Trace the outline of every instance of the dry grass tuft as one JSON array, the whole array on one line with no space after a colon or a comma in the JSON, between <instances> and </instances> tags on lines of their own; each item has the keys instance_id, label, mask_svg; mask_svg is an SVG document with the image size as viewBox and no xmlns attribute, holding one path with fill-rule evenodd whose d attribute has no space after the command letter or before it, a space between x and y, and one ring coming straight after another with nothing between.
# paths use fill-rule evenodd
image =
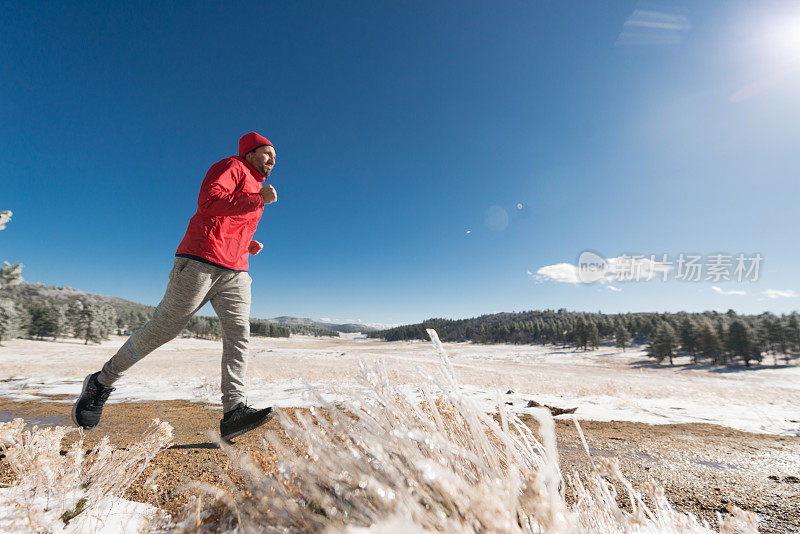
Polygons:
<instances>
[{"instance_id":1,"label":"dry grass tuft","mask_svg":"<svg viewBox=\"0 0 800 534\"><path fill-rule=\"evenodd\" d=\"M448 357L434 330L428 331L441 360L440 377L423 375L420 405L410 401L395 388L380 361L371 367L362 362L359 378L367 393L355 389L343 407L331 405L317 394L320 409L312 409L309 416L296 412L294 418L278 409L279 422L289 440L287 445L273 433L265 434L261 450L248 453L237 452L221 443L242 478L225 489L195 483L198 497L177 529L182 531L297 532L373 531L378 532L540 532L563 533L588 532L710 532L709 528L692 516L675 511L666 500L662 489L651 483L643 496L623 477L615 460L599 459L591 473L560 475L553 418L546 409L535 411L540 439L498 400L499 421L479 409L460 389ZM737 510L731 520L721 523L723 532L756 532L756 517ZM631 503L631 513L619 508L611 478L623 483ZM567 487L578 497L575 505L568 509L563 493Z\"/></svg>"},{"instance_id":2,"label":"dry grass tuft","mask_svg":"<svg viewBox=\"0 0 800 534\"><path fill-rule=\"evenodd\" d=\"M115 449L106 435L92 451L86 452L83 439L73 443L65 453L61 453L61 444L66 434L78 431L74 428L62 427L25 429L25 422L20 418L8 423L0 423L0 447L8 464L15 474L15 483L0 493L0 503L2 526L4 530L48 532L53 530L54 521L60 519L63 523L78 522L77 529L88 513L108 504L110 500L121 497L126 488L141 474L156 454L172 442L173 432L171 425L156 419L139 441L124 449Z\"/></svg>"}]
</instances>

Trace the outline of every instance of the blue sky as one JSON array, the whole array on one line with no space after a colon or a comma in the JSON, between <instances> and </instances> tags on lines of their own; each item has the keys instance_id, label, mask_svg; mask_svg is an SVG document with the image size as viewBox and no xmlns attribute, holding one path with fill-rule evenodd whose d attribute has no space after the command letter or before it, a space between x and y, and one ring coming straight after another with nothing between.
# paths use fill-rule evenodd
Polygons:
<instances>
[{"instance_id":1,"label":"blue sky","mask_svg":"<svg viewBox=\"0 0 800 534\"><path fill-rule=\"evenodd\" d=\"M527 2L81 3L3 2L0 33L0 209L12 209L15 218L0 235L0 259L23 263L26 281L69 286L155 305L163 294L174 253L195 210L198 189L207 168L235 152L238 136L254 129L274 141L279 159L270 179L280 199L266 209L255 237L267 248L251 261L254 317L288 315L383 323L415 322L430 317L467 317L489 312L553 308L606 312L729 309L751 313L799 309L797 214L800 127L800 11L795 4L776 2ZM758 281L573 283L540 274L548 265L573 264L584 249L612 258L625 254L762 254Z\"/></svg>"}]
</instances>

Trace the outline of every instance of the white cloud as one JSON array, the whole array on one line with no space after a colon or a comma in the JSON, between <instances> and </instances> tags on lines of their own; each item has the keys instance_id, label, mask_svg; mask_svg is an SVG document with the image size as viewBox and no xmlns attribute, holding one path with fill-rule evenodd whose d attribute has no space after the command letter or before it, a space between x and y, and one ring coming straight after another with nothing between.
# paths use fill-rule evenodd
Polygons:
<instances>
[{"instance_id":1,"label":"white cloud","mask_svg":"<svg viewBox=\"0 0 800 534\"><path fill-rule=\"evenodd\" d=\"M571 264L563 263L540 268L537 272L537 280L543 280L548 279L558 282L575 284L580 283L577 267Z\"/></svg>"},{"instance_id":2,"label":"white cloud","mask_svg":"<svg viewBox=\"0 0 800 534\"><path fill-rule=\"evenodd\" d=\"M322 322L331 322L331 318L329 317L323 317L319 320Z\"/></svg>"},{"instance_id":3,"label":"white cloud","mask_svg":"<svg viewBox=\"0 0 800 534\"><path fill-rule=\"evenodd\" d=\"M745 295L747 291L741 290L732 290L726 291L721 288L717 286L711 286L714 291L721 295Z\"/></svg>"},{"instance_id":4,"label":"white cloud","mask_svg":"<svg viewBox=\"0 0 800 534\"><path fill-rule=\"evenodd\" d=\"M647 9L636 9L625 22L615 44L619 46L654 45L669 45L680 44L691 28L691 24L686 16L661 10Z\"/></svg>"},{"instance_id":5,"label":"white cloud","mask_svg":"<svg viewBox=\"0 0 800 534\"><path fill-rule=\"evenodd\" d=\"M619 292L622 290L614 286L610 285L609 285L605 287L611 291L615 292Z\"/></svg>"},{"instance_id":6,"label":"white cloud","mask_svg":"<svg viewBox=\"0 0 800 534\"><path fill-rule=\"evenodd\" d=\"M762 292L762 294L771 299L784 298L792 298L797 296L796 291L789 289L790 290L785 290L768 289Z\"/></svg>"}]
</instances>

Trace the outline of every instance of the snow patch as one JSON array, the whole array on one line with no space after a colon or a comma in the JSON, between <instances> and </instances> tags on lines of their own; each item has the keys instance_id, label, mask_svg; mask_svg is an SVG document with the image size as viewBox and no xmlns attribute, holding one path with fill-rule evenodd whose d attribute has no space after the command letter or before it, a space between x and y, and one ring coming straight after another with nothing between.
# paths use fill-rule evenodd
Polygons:
<instances>
[{"instance_id":1,"label":"snow patch","mask_svg":"<svg viewBox=\"0 0 800 534\"><path fill-rule=\"evenodd\" d=\"M79 513L65 524L60 515L58 506L54 506L53 498L42 494L31 496L25 495L12 486L11 488L0 488L0 532L11 534L46 531L56 533L93 533L114 534L132 534L141 532L156 521L156 515L164 512L149 504L130 501L120 498L108 498ZM73 508L78 504L74 499Z\"/></svg>"}]
</instances>

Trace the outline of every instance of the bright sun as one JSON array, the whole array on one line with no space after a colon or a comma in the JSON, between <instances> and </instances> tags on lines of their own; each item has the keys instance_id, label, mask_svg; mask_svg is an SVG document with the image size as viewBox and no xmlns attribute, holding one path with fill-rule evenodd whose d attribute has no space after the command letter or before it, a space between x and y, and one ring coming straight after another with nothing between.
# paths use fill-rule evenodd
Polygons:
<instances>
[{"instance_id":1,"label":"bright sun","mask_svg":"<svg viewBox=\"0 0 800 534\"><path fill-rule=\"evenodd\" d=\"M782 62L788 62L800 59L800 14L794 13L790 16L786 15L781 17L770 20L764 29L764 33L763 37L766 50L764 51L775 60Z\"/></svg>"}]
</instances>

